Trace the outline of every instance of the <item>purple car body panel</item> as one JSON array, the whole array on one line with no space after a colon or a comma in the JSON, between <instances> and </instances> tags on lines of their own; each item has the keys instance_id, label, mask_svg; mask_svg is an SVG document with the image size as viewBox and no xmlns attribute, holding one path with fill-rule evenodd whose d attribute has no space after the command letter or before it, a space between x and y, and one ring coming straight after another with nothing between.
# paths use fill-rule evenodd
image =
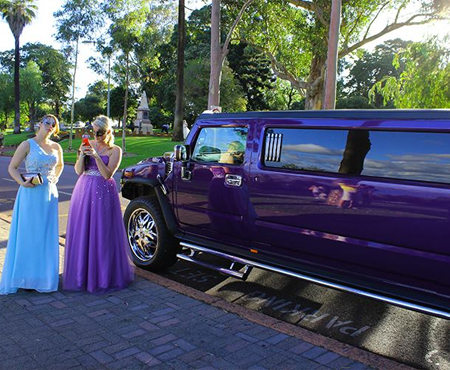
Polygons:
<instances>
[{"instance_id":1,"label":"purple car body panel","mask_svg":"<svg viewBox=\"0 0 450 370\"><path fill-rule=\"evenodd\" d=\"M201 116L191 130L186 142L192 153L201 130L210 127L244 127L248 129L244 162L238 166L219 163L200 163L189 159L187 165L191 175L188 180L181 177L182 162L174 161L172 173L164 180L170 190L169 197L183 238L195 237L210 242L230 247L239 256L259 260L292 270L303 271L297 266L309 266L322 270L322 275L339 276L339 281L366 281L369 285L399 287L406 291L444 300L450 298L450 184L442 181L431 173L429 179L399 178L354 174L275 167L264 163L264 146L268 130L275 128L283 130L295 129L308 130L311 135L317 130L370 131L374 141L379 135L381 141L385 132L397 138L404 133L434 133L450 135L450 112L430 113L428 119L426 111L417 114L410 111L390 113L360 113L353 111L348 115L341 113L296 113L256 114ZM149 178L164 174L163 162L154 161L138 165L132 169L136 175ZM229 173L243 179L240 187L228 186L224 179ZM427 166L428 157L450 158L450 146L447 152L420 154ZM392 161L397 166L411 158L391 155ZM301 149L324 149L306 142ZM429 166L437 166L430 158ZM290 131L282 131L286 137ZM151 164L155 169L146 169ZM259 252L251 254L250 249ZM444 173L448 167L442 167Z\"/></svg>"}]
</instances>

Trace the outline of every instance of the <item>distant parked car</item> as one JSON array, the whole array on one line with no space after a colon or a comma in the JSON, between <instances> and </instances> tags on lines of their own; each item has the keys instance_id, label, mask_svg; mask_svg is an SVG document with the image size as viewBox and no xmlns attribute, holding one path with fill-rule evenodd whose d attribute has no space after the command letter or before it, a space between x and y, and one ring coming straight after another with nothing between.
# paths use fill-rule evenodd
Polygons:
<instances>
[{"instance_id":1,"label":"distant parked car","mask_svg":"<svg viewBox=\"0 0 450 370\"><path fill-rule=\"evenodd\" d=\"M83 128L85 127L85 123L82 121L78 121L73 124L73 128Z\"/></svg>"}]
</instances>

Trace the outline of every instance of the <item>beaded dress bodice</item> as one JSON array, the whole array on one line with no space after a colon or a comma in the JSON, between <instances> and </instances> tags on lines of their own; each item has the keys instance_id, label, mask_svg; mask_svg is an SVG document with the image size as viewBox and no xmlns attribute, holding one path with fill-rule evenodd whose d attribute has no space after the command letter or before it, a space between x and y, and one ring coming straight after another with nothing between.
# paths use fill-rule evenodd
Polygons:
<instances>
[{"instance_id":1,"label":"beaded dress bodice","mask_svg":"<svg viewBox=\"0 0 450 370\"><path fill-rule=\"evenodd\" d=\"M99 170L96 162L94 158L92 157L88 157L86 166L85 167L84 173L88 175L98 176L102 176ZM100 156L102 160L105 165L108 165L109 161L109 156L105 155L100 155Z\"/></svg>"},{"instance_id":2,"label":"beaded dress bodice","mask_svg":"<svg viewBox=\"0 0 450 370\"><path fill-rule=\"evenodd\" d=\"M49 182L54 182L55 178L56 169L56 165L58 161L57 155L53 152L49 154L44 151L35 140L29 138L29 152L25 159L25 166L27 172L37 172L41 173L41 175L49 180Z\"/></svg>"}]
</instances>

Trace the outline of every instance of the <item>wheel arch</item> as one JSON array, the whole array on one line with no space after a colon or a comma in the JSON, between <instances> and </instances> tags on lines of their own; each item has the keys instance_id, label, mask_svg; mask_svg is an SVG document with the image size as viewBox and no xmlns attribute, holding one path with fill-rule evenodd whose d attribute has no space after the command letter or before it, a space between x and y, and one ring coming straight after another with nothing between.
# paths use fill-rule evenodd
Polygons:
<instances>
[{"instance_id":1,"label":"wheel arch","mask_svg":"<svg viewBox=\"0 0 450 370\"><path fill-rule=\"evenodd\" d=\"M155 179L133 179L125 182L122 186L121 192L124 198L131 200L141 197L147 196L155 198L157 201L163 214L166 225L173 236L178 237L182 236L173 206L169 200L169 199L164 193L161 188L161 184Z\"/></svg>"}]
</instances>

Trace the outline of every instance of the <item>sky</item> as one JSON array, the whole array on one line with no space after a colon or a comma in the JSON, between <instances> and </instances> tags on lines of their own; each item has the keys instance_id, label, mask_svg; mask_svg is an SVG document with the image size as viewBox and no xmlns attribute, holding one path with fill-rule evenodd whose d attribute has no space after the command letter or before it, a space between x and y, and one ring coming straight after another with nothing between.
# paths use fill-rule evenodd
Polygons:
<instances>
[{"instance_id":1,"label":"sky","mask_svg":"<svg viewBox=\"0 0 450 370\"><path fill-rule=\"evenodd\" d=\"M38 7L37 16L30 25L25 27L20 39L21 45L31 42L38 42L52 46L57 49L61 49L61 45L57 43L54 36L56 33L56 24L53 13L61 8L65 0L35 0ZM426 38L427 35L438 34L450 30L450 25L447 21L447 24L441 23L433 26L429 25L418 27L407 27L391 33L385 37L365 46L365 48L369 48L381 43L386 40L398 37L409 40L418 41ZM89 84L102 78L89 69L85 61L91 56L96 54L92 45L86 44L81 44L79 58L79 66L77 70L76 93L76 100L84 97ZM9 50L14 48L14 39L8 25L5 20L0 20L0 51ZM186 0L186 7L192 9L198 8L211 1L205 0ZM384 27L380 23L378 27Z\"/></svg>"},{"instance_id":2,"label":"sky","mask_svg":"<svg viewBox=\"0 0 450 370\"><path fill-rule=\"evenodd\" d=\"M50 45L59 50L61 49L61 44L56 41L55 36L57 31L56 26L56 21L53 16L53 13L59 10L65 2L65 0L35 0L38 8L35 18L32 23L25 27L20 38L21 47L27 43L34 43L39 42L46 45ZM76 86L75 96L77 100L85 96L88 85L100 79L104 79L104 77L99 76L89 68L85 62L90 56L97 55L92 44L80 44L79 65L77 69ZM2 19L0 21L0 51L10 50L14 48L14 38L6 21ZM187 10L198 8L204 5L207 0L185 0Z\"/></svg>"}]
</instances>

